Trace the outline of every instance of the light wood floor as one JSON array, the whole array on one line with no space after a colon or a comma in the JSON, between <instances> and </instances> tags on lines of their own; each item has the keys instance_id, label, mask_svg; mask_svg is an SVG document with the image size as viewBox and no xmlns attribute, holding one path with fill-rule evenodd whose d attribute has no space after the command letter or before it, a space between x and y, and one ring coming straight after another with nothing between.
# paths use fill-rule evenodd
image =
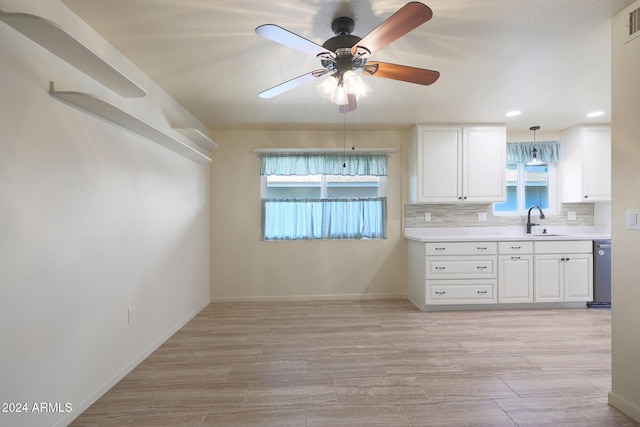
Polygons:
<instances>
[{"instance_id":1,"label":"light wood floor","mask_svg":"<svg viewBox=\"0 0 640 427\"><path fill-rule=\"evenodd\" d=\"M75 426L109 425L152 426L409 426L435 425L518 426L530 425L613 426L638 424L606 404L610 385L610 309L525 310L422 313L406 300L382 300L378 301L339 301L211 304L71 424Z\"/></svg>"}]
</instances>

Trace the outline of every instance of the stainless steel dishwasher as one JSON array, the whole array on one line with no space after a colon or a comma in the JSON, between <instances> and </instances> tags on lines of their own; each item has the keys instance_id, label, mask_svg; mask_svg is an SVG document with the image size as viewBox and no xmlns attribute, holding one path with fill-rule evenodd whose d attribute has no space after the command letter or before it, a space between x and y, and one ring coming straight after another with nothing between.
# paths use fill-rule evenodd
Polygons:
<instances>
[{"instance_id":1,"label":"stainless steel dishwasher","mask_svg":"<svg viewBox=\"0 0 640 427\"><path fill-rule=\"evenodd\" d=\"M593 302L587 302L587 307L611 307L611 239L605 240L594 240L593 245L594 262L593 269L593 295L594 297Z\"/></svg>"}]
</instances>

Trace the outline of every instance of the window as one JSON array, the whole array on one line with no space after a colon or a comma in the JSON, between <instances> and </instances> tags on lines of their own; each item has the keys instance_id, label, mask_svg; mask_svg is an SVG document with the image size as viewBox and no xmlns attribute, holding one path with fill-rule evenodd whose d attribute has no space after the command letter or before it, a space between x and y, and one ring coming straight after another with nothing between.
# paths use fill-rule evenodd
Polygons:
<instances>
[{"instance_id":1,"label":"window","mask_svg":"<svg viewBox=\"0 0 640 427\"><path fill-rule=\"evenodd\" d=\"M502 203L494 203L494 213L525 213L530 206L538 205L546 211L555 210L554 195L555 173L555 167L548 165L540 165L508 164L506 170L506 201Z\"/></svg>"},{"instance_id":2,"label":"window","mask_svg":"<svg viewBox=\"0 0 640 427\"><path fill-rule=\"evenodd\" d=\"M386 155L374 154L302 153L262 153L261 158L262 240L341 239L386 238Z\"/></svg>"},{"instance_id":3,"label":"window","mask_svg":"<svg viewBox=\"0 0 640 427\"><path fill-rule=\"evenodd\" d=\"M547 212L552 213L556 210L556 193L555 164L561 160L561 142L542 142L537 144L529 143L508 143L506 175L506 202L494 203L494 214L498 215L505 214L514 214L518 215L525 214L531 206L538 205ZM530 165L526 163L531 160L533 148L537 149L538 157L543 164Z\"/></svg>"}]
</instances>

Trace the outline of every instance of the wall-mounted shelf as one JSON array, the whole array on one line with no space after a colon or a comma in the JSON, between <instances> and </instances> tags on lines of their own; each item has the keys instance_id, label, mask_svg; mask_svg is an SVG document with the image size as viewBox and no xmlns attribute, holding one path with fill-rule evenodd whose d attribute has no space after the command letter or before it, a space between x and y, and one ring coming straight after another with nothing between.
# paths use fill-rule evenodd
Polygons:
<instances>
[{"instance_id":1,"label":"wall-mounted shelf","mask_svg":"<svg viewBox=\"0 0 640 427\"><path fill-rule=\"evenodd\" d=\"M204 149L208 151L220 147L214 142L206 135L199 130L194 128L186 128L174 127L173 129L181 134Z\"/></svg>"},{"instance_id":2,"label":"wall-mounted shelf","mask_svg":"<svg viewBox=\"0 0 640 427\"><path fill-rule=\"evenodd\" d=\"M177 139L127 112L113 105L107 101L88 93L69 91L55 91L53 82L51 82L50 95L62 101L122 127L142 136L188 158L197 162L211 162L211 158Z\"/></svg>"},{"instance_id":3,"label":"wall-mounted shelf","mask_svg":"<svg viewBox=\"0 0 640 427\"><path fill-rule=\"evenodd\" d=\"M53 22L38 16L22 13L7 13L0 11L0 20L70 64L123 97L134 98L146 96L146 91L116 69L95 53L72 36L63 28Z\"/></svg>"}]
</instances>

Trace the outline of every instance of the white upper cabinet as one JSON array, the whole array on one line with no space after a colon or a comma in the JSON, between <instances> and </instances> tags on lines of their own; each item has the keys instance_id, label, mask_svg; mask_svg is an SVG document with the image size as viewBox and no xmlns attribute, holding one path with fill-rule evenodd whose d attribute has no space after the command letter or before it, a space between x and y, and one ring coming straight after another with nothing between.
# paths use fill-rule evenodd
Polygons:
<instances>
[{"instance_id":1,"label":"white upper cabinet","mask_svg":"<svg viewBox=\"0 0 640 427\"><path fill-rule=\"evenodd\" d=\"M506 128L501 126L443 126L417 125L411 130L410 137L411 149L409 155L409 198L411 203L499 202L505 200L506 136Z\"/></svg>"},{"instance_id":2,"label":"white upper cabinet","mask_svg":"<svg viewBox=\"0 0 640 427\"><path fill-rule=\"evenodd\" d=\"M611 133L610 126L577 126L562 132L563 156L561 168L562 172L562 201L566 203L571 202L594 202L611 200Z\"/></svg>"}]
</instances>

